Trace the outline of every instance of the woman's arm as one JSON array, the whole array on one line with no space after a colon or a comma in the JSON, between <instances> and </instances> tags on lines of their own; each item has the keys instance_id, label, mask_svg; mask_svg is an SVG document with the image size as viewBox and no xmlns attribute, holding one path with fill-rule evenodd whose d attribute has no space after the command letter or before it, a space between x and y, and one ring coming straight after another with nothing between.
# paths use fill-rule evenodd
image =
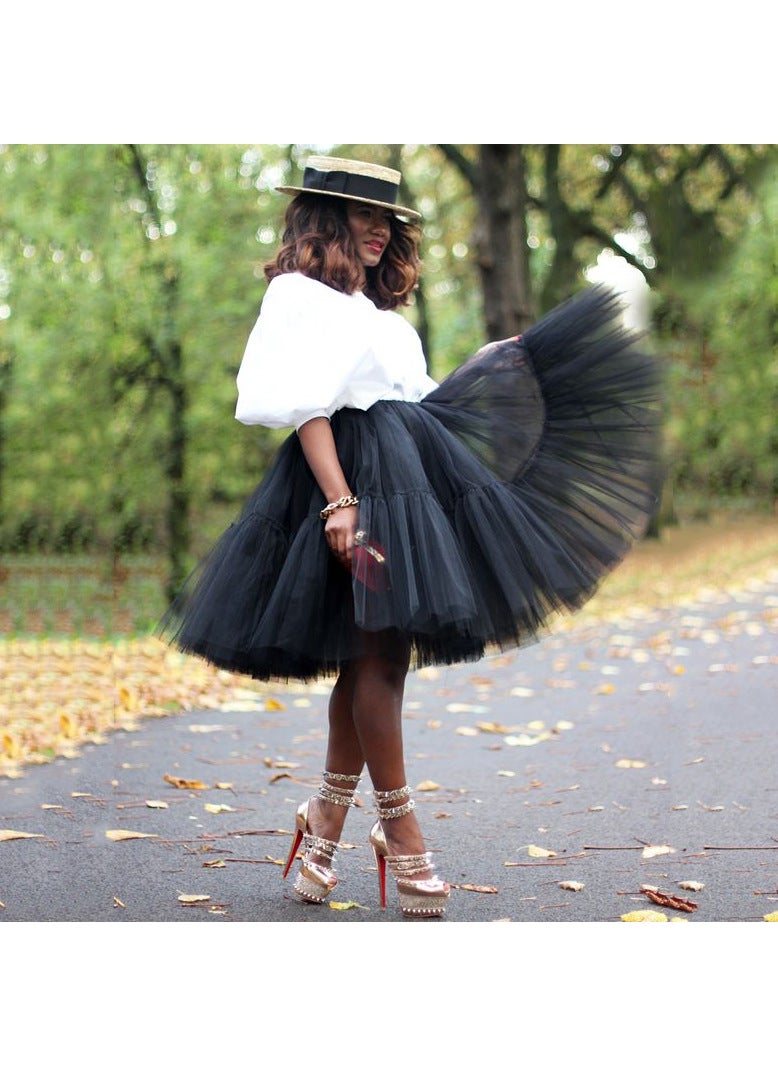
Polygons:
<instances>
[{"instance_id":1,"label":"woman's arm","mask_svg":"<svg viewBox=\"0 0 778 1066\"><path fill-rule=\"evenodd\" d=\"M352 494L339 461L329 420L324 417L316 417L301 425L297 432L305 458L327 502L331 502ZM352 551L358 516L356 507L336 509L327 519L325 525L325 534L329 548L346 567L350 566Z\"/></svg>"}]
</instances>

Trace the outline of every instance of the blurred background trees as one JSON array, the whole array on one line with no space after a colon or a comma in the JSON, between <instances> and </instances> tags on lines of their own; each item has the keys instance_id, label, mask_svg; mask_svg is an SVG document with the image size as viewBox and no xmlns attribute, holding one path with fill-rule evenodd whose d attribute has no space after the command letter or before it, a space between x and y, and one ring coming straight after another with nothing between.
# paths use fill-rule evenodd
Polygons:
<instances>
[{"instance_id":1,"label":"blurred background trees","mask_svg":"<svg viewBox=\"0 0 778 1066\"><path fill-rule=\"evenodd\" d=\"M775 345L778 302L778 153L771 145L279 145L0 145L0 549L7 559L21 553L96 554L116 562L143 555L156 557L169 594L230 518L265 467L280 435L234 422L235 375L264 291L263 265L276 249L286 199L273 191L276 184L295 183L310 150L357 156L400 168L404 177L403 199L424 215L424 277L409 315L421 331L433 376L440 378L489 339L512 335L591 280L604 277L636 294L636 307L652 319L652 343L666 360L668 380L667 462L675 514L681 519L711 515L723 506L770 510L778 494L778 358Z\"/></svg>"}]
</instances>

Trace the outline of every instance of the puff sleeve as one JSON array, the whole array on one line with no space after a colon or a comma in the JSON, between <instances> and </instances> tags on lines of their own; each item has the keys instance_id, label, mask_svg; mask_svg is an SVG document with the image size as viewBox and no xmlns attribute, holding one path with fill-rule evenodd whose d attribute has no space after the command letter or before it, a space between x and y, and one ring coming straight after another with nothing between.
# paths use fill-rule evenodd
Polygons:
<instances>
[{"instance_id":1,"label":"puff sleeve","mask_svg":"<svg viewBox=\"0 0 778 1066\"><path fill-rule=\"evenodd\" d=\"M373 403L385 389L370 338L369 301L361 295L344 294L301 274L290 273L274 277L266 290L259 317L250 335L237 377L238 395L235 418L243 424L296 429L312 418L319 416L329 417L341 406L363 406L363 401L351 394L354 381L360 382L360 396L368 395Z\"/></svg>"}]
</instances>

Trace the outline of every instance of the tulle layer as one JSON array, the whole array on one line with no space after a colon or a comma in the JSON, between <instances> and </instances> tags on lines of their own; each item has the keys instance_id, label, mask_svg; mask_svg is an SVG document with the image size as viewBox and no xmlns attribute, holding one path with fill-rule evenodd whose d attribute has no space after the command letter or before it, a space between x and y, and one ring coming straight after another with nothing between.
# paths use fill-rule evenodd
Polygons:
<instances>
[{"instance_id":1,"label":"tulle layer","mask_svg":"<svg viewBox=\"0 0 778 1066\"><path fill-rule=\"evenodd\" d=\"M655 507L659 488L660 384L657 364L619 324L619 302L609 290L597 287L562 305L519 338L487 345L419 403L381 401L366 411L342 408L331 420L340 462L359 503L359 525L374 553L361 552L353 572L346 571L328 551L319 512L324 503L294 433L281 445L270 470L243 510L191 577L159 628L163 638L220 666L261 679L314 678L332 673L361 650L364 633L395 629L408 640L414 666L476 659L492 648L515 647L536 639L553 615L578 609L643 533Z\"/></svg>"}]
</instances>

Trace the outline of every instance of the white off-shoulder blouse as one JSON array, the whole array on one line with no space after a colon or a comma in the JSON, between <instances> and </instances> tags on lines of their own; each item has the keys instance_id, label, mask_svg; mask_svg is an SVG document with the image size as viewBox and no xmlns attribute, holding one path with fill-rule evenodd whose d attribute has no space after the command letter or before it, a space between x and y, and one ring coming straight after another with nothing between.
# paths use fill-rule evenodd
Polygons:
<instances>
[{"instance_id":1,"label":"white off-shoulder blouse","mask_svg":"<svg viewBox=\"0 0 778 1066\"><path fill-rule=\"evenodd\" d=\"M366 410L378 400L419 401L438 385L428 374L420 340L413 326L397 312L378 309L363 293L347 295L297 272L276 276L268 286L237 375L238 398L235 416L243 424L296 429L314 417L329 417L342 406Z\"/></svg>"}]
</instances>

